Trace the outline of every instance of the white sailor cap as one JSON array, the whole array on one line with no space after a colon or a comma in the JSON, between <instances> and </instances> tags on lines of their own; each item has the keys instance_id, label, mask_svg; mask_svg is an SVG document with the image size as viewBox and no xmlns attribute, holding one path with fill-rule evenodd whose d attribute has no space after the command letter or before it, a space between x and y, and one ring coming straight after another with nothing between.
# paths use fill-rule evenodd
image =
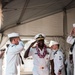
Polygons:
<instances>
[{"instance_id":1,"label":"white sailor cap","mask_svg":"<svg viewBox=\"0 0 75 75\"><path fill-rule=\"evenodd\" d=\"M73 27L75 27L75 23L74 22Z\"/></svg>"},{"instance_id":2,"label":"white sailor cap","mask_svg":"<svg viewBox=\"0 0 75 75\"><path fill-rule=\"evenodd\" d=\"M10 33L9 35L8 33L8 38L17 37L19 37L19 34L17 33Z\"/></svg>"},{"instance_id":3,"label":"white sailor cap","mask_svg":"<svg viewBox=\"0 0 75 75\"><path fill-rule=\"evenodd\" d=\"M50 47L56 44L60 44L58 42L51 40L49 44L49 48Z\"/></svg>"},{"instance_id":4,"label":"white sailor cap","mask_svg":"<svg viewBox=\"0 0 75 75\"><path fill-rule=\"evenodd\" d=\"M45 35L41 33L40 33L38 34L34 37L37 41L38 40L45 39Z\"/></svg>"}]
</instances>

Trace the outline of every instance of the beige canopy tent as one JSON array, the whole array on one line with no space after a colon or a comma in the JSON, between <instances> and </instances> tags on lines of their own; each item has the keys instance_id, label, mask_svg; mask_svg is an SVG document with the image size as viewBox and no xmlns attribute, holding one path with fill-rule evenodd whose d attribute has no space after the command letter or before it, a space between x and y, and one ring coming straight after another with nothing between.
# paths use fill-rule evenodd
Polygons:
<instances>
[{"instance_id":1,"label":"beige canopy tent","mask_svg":"<svg viewBox=\"0 0 75 75\"><path fill-rule=\"evenodd\" d=\"M34 39L33 38L34 36L39 33L44 33L46 36L46 38L48 41L53 40L57 40L61 45L61 46L64 50L68 50L69 49L67 45L66 47L66 41L65 41L67 36L69 33L72 27L72 24L75 23L75 0L1 0L3 13L4 17L3 16L4 22L3 20L3 25L1 26L0 35L1 42L0 47L4 47L2 46L6 43L7 39L8 41L7 34L12 32L16 32L20 33L21 38L25 39L30 38Z\"/></svg>"},{"instance_id":2,"label":"beige canopy tent","mask_svg":"<svg viewBox=\"0 0 75 75\"><path fill-rule=\"evenodd\" d=\"M60 44L60 46L63 51L63 52L67 53L69 50L69 46L70 48L69 44L66 43L66 38L70 32L70 31L72 28L73 23L75 23L75 0L0 0L2 5L3 20L3 24L1 25L0 34L0 48L4 48L6 44L7 42L8 44L8 39L7 34L11 33L12 32L16 32L20 33L21 39L26 42L27 41L31 40L29 39L34 39L34 36L39 33L44 33L46 35L46 39L49 45L49 41L51 40L55 40L59 42Z\"/></svg>"}]
</instances>

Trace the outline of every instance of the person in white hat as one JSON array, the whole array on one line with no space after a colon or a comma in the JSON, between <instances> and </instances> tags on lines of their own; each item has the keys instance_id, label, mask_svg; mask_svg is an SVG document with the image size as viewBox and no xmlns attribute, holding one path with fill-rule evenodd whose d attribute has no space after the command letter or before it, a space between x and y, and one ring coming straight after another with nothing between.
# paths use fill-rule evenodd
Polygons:
<instances>
[{"instance_id":1,"label":"person in white hat","mask_svg":"<svg viewBox=\"0 0 75 75\"><path fill-rule=\"evenodd\" d=\"M54 61L54 69L55 75L65 75L64 66L64 62L63 64L64 61L63 56L64 58L63 54L59 48L59 43L55 41L51 40L49 46L51 49L52 51L53 49Z\"/></svg>"},{"instance_id":2,"label":"person in white hat","mask_svg":"<svg viewBox=\"0 0 75 75\"><path fill-rule=\"evenodd\" d=\"M2 75L2 68L3 62L3 58L5 51L5 49L0 49L0 75Z\"/></svg>"},{"instance_id":3,"label":"person in white hat","mask_svg":"<svg viewBox=\"0 0 75 75\"><path fill-rule=\"evenodd\" d=\"M32 56L34 61L33 64L34 64L33 71L33 75L51 75L49 74L50 72L49 66L50 66L49 62L51 62L51 68L52 66L51 70L52 68L51 73L53 75L54 75L54 71L53 62L53 57L52 52L49 47L46 46L44 42L45 38L45 35L43 34L38 34L35 36L35 40L29 47L26 51L24 55L24 58L27 58L28 56ZM33 46L36 42L36 46L34 48Z\"/></svg>"},{"instance_id":4,"label":"person in white hat","mask_svg":"<svg viewBox=\"0 0 75 75\"><path fill-rule=\"evenodd\" d=\"M21 41L18 33L12 33L8 34L8 37L11 43L11 45L10 43L7 49L6 56L6 71L5 75L19 75L18 73L18 69L20 72L19 68L21 67L17 67L21 64L20 53L24 48L24 45L22 41Z\"/></svg>"},{"instance_id":5,"label":"person in white hat","mask_svg":"<svg viewBox=\"0 0 75 75\"><path fill-rule=\"evenodd\" d=\"M75 75L75 24L73 24L73 27L68 37L67 36L67 41L66 39L67 43L68 43L72 45L73 45L73 47L71 51L73 53L73 57L74 69L74 75Z\"/></svg>"}]
</instances>

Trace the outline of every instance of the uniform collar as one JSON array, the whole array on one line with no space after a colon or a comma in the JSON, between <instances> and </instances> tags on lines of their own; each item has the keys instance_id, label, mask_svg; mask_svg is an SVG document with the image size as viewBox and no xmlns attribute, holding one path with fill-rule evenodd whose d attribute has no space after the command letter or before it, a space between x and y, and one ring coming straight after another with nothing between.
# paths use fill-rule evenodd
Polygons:
<instances>
[{"instance_id":1,"label":"uniform collar","mask_svg":"<svg viewBox=\"0 0 75 75\"><path fill-rule=\"evenodd\" d=\"M54 55L57 54L58 50L57 49L54 53Z\"/></svg>"},{"instance_id":2,"label":"uniform collar","mask_svg":"<svg viewBox=\"0 0 75 75\"><path fill-rule=\"evenodd\" d=\"M15 44L10 43L12 44L9 45L13 47Z\"/></svg>"}]
</instances>

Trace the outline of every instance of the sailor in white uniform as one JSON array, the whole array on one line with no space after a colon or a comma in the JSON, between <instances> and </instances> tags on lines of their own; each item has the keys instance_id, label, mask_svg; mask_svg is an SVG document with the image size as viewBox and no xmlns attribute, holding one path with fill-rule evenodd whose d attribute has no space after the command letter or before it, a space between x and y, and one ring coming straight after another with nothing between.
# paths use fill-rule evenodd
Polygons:
<instances>
[{"instance_id":1,"label":"sailor in white uniform","mask_svg":"<svg viewBox=\"0 0 75 75\"><path fill-rule=\"evenodd\" d=\"M55 75L65 75L64 66L63 60L64 62L63 58L63 54L59 48L59 43L55 41L51 40L49 46L53 51L54 57L54 67Z\"/></svg>"},{"instance_id":2,"label":"sailor in white uniform","mask_svg":"<svg viewBox=\"0 0 75 75\"><path fill-rule=\"evenodd\" d=\"M67 38L67 43L72 44L70 45L75 44L75 24L73 24L73 28L68 37ZM74 75L75 75L75 45L74 45L72 50L73 56L74 69Z\"/></svg>"},{"instance_id":3,"label":"sailor in white uniform","mask_svg":"<svg viewBox=\"0 0 75 75\"><path fill-rule=\"evenodd\" d=\"M32 43L26 51L24 55L24 58L28 58L26 57L31 56L33 57L33 65L34 63L33 71L33 75L49 75L50 71L49 66L50 66L49 62L51 61L51 65L52 69L51 67L52 71L51 69L51 74L54 75L53 61L53 57L52 52L49 48L49 47L46 46L44 42L45 36L44 34L37 34L35 37L36 41ZM36 42L36 46L35 47L31 47L35 44Z\"/></svg>"},{"instance_id":4,"label":"sailor in white uniform","mask_svg":"<svg viewBox=\"0 0 75 75\"><path fill-rule=\"evenodd\" d=\"M6 54L6 71L5 75L18 75L18 66L21 64L20 53L24 48L24 45L22 41L21 41L18 33L10 33L12 34L8 34L8 37L11 43L8 48ZM19 66L19 68L20 68L20 67Z\"/></svg>"},{"instance_id":5,"label":"sailor in white uniform","mask_svg":"<svg viewBox=\"0 0 75 75\"><path fill-rule=\"evenodd\" d=\"M0 75L2 75L2 70L3 60L3 56L5 52L4 50L6 49L1 49L0 52Z\"/></svg>"}]
</instances>

